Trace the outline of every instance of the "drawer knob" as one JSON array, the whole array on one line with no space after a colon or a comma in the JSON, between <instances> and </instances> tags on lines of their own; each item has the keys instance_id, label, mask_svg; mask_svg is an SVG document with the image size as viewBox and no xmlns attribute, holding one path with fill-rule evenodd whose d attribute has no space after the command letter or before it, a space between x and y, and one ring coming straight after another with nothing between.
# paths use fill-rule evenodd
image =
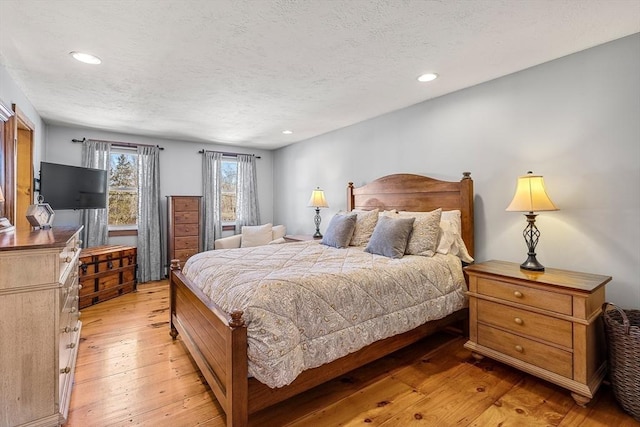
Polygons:
<instances>
[{"instance_id":1,"label":"drawer knob","mask_svg":"<svg viewBox=\"0 0 640 427\"><path fill-rule=\"evenodd\" d=\"M523 296L523 294L519 291L514 291L514 296L518 298L522 298Z\"/></svg>"},{"instance_id":2,"label":"drawer knob","mask_svg":"<svg viewBox=\"0 0 640 427\"><path fill-rule=\"evenodd\" d=\"M70 331L70 330L69 326L65 326L62 330L63 333L69 333Z\"/></svg>"},{"instance_id":3,"label":"drawer knob","mask_svg":"<svg viewBox=\"0 0 640 427\"><path fill-rule=\"evenodd\" d=\"M515 319L514 317L514 322L519 325L523 325L523 323L524 323L522 319L518 317L516 317Z\"/></svg>"},{"instance_id":4,"label":"drawer knob","mask_svg":"<svg viewBox=\"0 0 640 427\"><path fill-rule=\"evenodd\" d=\"M60 369L60 373L62 374L66 374L70 372L71 370L71 368L70 367L66 367L62 369Z\"/></svg>"},{"instance_id":5,"label":"drawer knob","mask_svg":"<svg viewBox=\"0 0 640 427\"><path fill-rule=\"evenodd\" d=\"M83 288L83 285L82 284L78 284L78 288L79 290Z\"/></svg>"},{"instance_id":6,"label":"drawer knob","mask_svg":"<svg viewBox=\"0 0 640 427\"><path fill-rule=\"evenodd\" d=\"M76 344L75 343L71 343L67 345L67 348L71 349L75 348Z\"/></svg>"},{"instance_id":7,"label":"drawer knob","mask_svg":"<svg viewBox=\"0 0 640 427\"><path fill-rule=\"evenodd\" d=\"M72 260L72 258L67 256L66 258L65 256L64 262L66 263L70 263Z\"/></svg>"},{"instance_id":8,"label":"drawer knob","mask_svg":"<svg viewBox=\"0 0 640 427\"><path fill-rule=\"evenodd\" d=\"M522 353L524 350L522 346L518 345L516 345L515 348L516 351Z\"/></svg>"}]
</instances>

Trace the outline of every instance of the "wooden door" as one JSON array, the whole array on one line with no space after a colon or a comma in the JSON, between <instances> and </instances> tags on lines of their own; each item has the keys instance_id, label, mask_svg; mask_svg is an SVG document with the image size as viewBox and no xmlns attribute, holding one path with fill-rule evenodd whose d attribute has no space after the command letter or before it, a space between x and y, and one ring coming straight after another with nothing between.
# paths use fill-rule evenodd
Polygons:
<instances>
[{"instance_id":1,"label":"wooden door","mask_svg":"<svg viewBox=\"0 0 640 427\"><path fill-rule=\"evenodd\" d=\"M26 218L26 213L28 206L34 202L33 191L33 136L35 125L18 109L14 106L14 111L16 112L17 124L16 160L17 164L16 177L16 210L15 225L19 228L28 228L30 225Z\"/></svg>"}]
</instances>

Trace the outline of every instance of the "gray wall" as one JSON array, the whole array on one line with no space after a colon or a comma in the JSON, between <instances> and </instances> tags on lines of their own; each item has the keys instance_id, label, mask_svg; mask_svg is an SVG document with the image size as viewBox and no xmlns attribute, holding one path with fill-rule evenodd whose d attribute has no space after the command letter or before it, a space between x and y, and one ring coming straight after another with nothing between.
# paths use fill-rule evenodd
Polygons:
<instances>
[{"instance_id":1,"label":"gray wall","mask_svg":"<svg viewBox=\"0 0 640 427\"><path fill-rule=\"evenodd\" d=\"M273 222L273 151L246 149L221 145L159 139L100 131L93 129L68 127L49 125L47 129L44 159L49 162L73 165L80 165L81 159L82 144L72 143L71 140L84 138L158 145L164 148L160 155L161 177L160 175L163 213L167 212L165 195L202 195L202 155L197 152L202 149L256 154L262 157L257 160L258 190L262 223ZM56 211L54 225L80 224L79 211ZM135 245L135 237L111 237L109 243ZM36 175L40 167L36 164Z\"/></svg>"},{"instance_id":2,"label":"gray wall","mask_svg":"<svg viewBox=\"0 0 640 427\"><path fill-rule=\"evenodd\" d=\"M526 224L523 214L504 211L513 196L517 177L531 170L544 176L549 195L561 210L539 214L537 224L542 234L537 250L540 262L546 266L614 276L607 288L607 299L625 307L640 308L640 36L637 34L501 78L403 109L278 150L274 159L275 221L286 224L290 233L310 233L314 232L313 209L305 207L312 189L318 186L324 188L330 208L322 211L324 230L334 212L346 208L346 183L352 180L357 186L390 173L417 173L447 180L459 180L463 171L471 171L475 187L476 260L501 259L521 263L526 257L526 248L521 233Z\"/></svg>"}]
</instances>

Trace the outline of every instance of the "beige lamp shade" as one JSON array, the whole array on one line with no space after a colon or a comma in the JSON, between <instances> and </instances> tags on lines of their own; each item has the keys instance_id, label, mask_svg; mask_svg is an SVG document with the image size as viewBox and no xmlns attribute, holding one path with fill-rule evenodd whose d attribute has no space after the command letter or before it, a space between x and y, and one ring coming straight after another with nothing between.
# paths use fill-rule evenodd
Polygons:
<instances>
[{"instance_id":1,"label":"beige lamp shade","mask_svg":"<svg viewBox=\"0 0 640 427\"><path fill-rule=\"evenodd\" d=\"M0 202L4 202L5 201L4 197L1 186L0 189Z\"/></svg>"},{"instance_id":2,"label":"beige lamp shade","mask_svg":"<svg viewBox=\"0 0 640 427\"><path fill-rule=\"evenodd\" d=\"M317 187L312 193L311 197L308 203L309 208L310 207L321 208L327 208L329 207L327 203L324 195L324 191Z\"/></svg>"},{"instance_id":3,"label":"beige lamp shade","mask_svg":"<svg viewBox=\"0 0 640 427\"><path fill-rule=\"evenodd\" d=\"M530 171L526 175L518 177L516 191L512 201L506 209L508 211L533 212L558 210L547 194L542 175L535 175Z\"/></svg>"}]
</instances>

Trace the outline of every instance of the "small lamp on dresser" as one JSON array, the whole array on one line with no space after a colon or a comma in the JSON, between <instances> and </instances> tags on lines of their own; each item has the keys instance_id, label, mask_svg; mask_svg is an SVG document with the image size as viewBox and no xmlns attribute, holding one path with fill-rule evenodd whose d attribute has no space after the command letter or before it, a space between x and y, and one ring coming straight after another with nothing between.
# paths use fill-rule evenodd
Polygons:
<instances>
[{"instance_id":1,"label":"small lamp on dresser","mask_svg":"<svg viewBox=\"0 0 640 427\"><path fill-rule=\"evenodd\" d=\"M329 208L324 195L324 191L317 187L312 193L311 197L308 203L308 207L314 207L316 213L314 217L314 221L316 228L315 234L312 236L315 238L321 238L323 237L319 229L321 221L320 208Z\"/></svg>"},{"instance_id":2,"label":"small lamp on dresser","mask_svg":"<svg viewBox=\"0 0 640 427\"><path fill-rule=\"evenodd\" d=\"M0 216L0 233L4 233L9 232L15 230L15 226L11 224L9 220L6 218L2 216ZM2 190L1 186L0 188L0 215L3 215L4 211L4 205L5 199Z\"/></svg>"},{"instance_id":3,"label":"small lamp on dresser","mask_svg":"<svg viewBox=\"0 0 640 427\"><path fill-rule=\"evenodd\" d=\"M549 197L546 191L542 175L534 175L530 170L526 175L518 177L516 191L512 201L506 210L524 212L527 219L527 225L524 230L523 234L528 250L528 257L526 261L519 266L523 269L537 271L544 271L544 266L540 264L536 258L536 247L541 233L535 225L536 212L543 211L551 211L558 210Z\"/></svg>"}]
</instances>

